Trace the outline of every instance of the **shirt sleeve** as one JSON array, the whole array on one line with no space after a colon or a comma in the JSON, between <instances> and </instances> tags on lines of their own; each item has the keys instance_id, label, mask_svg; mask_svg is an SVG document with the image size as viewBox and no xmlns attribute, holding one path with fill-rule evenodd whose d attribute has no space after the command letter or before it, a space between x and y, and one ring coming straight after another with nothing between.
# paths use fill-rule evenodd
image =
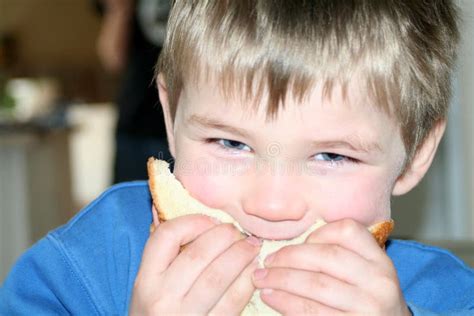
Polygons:
<instances>
[{"instance_id":1,"label":"shirt sleeve","mask_svg":"<svg viewBox=\"0 0 474 316\"><path fill-rule=\"evenodd\" d=\"M433 312L419 307L413 304L408 302L407 304L412 315L415 316L457 316L474 315L474 310L470 310L456 311L452 311L440 313Z\"/></svg>"},{"instance_id":2,"label":"shirt sleeve","mask_svg":"<svg viewBox=\"0 0 474 316\"><path fill-rule=\"evenodd\" d=\"M74 268L61 250L59 242L50 235L41 240L24 254L13 267L0 290L0 315L49 315L54 314L58 315L69 314L94 315L99 314L98 310L90 296L86 286L79 278Z\"/></svg>"}]
</instances>

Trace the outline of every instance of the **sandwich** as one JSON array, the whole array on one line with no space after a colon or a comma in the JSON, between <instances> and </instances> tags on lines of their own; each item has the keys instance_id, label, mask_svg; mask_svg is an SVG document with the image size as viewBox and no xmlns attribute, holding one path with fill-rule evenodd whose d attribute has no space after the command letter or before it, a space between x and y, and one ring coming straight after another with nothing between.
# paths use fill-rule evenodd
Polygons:
<instances>
[{"instance_id":1,"label":"sandwich","mask_svg":"<svg viewBox=\"0 0 474 316\"><path fill-rule=\"evenodd\" d=\"M157 219L160 223L171 219L185 215L196 214L201 214L216 218L223 223L233 223L244 235L250 235L230 215L221 210L208 207L201 203L190 195L189 193L175 177L170 171L168 162L150 157L147 163L147 167L149 179L149 187L154 205L157 211ZM285 246L299 244L303 243L310 234L320 227L326 224L323 220L319 220L312 225L308 230L299 236L289 240L264 240L259 255L261 266L265 257ZM253 295L251 300L244 310L242 315L258 315L262 314L269 315L278 315L275 311L262 302L257 290ZM368 229L374 237L379 245L383 248L394 226L393 220L387 220L371 226ZM151 224L150 232L153 232L155 225Z\"/></svg>"}]
</instances>

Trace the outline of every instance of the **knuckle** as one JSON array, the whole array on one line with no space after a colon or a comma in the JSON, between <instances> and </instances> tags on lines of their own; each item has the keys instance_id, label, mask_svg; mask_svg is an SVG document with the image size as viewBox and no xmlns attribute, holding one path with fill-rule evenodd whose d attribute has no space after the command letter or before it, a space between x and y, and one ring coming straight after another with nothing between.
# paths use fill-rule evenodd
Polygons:
<instances>
[{"instance_id":1,"label":"knuckle","mask_svg":"<svg viewBox=\"0 0 474 316\"><path fill-rule=\"evenodd\" d=\"M218 288L222 288L225 283L225 278L219 273L209 273L202 277L204 277L204 282L208 287L213 289Z\"/></svg>"},{"instance_id":2,"label":"knuckle","mask_svg":"<svg viewBox=\"0 0 474 316\"><path fill-rule=\"evenodd\" d=\"M316 306L310 300L304 299L302 303L302 313L306 315L314 315L318 314L318 310Z\"/></svg>"},{"instance_id":3,"label":"knuckle","mask_svg":"<svg viewBox=\"0 0 474 316\"><path fill-rule=\"evenodd\" d=\"M390 260L387 262L382 262L382 264L373 261L375 264L372 265L373 272L372 270L373 275L381 280L389 283L393 283L395 281L393 280L398 280L398 277L395 268Z\"/></svg>"},{"instance_id":4,"label":"knuckle","mask_svg":"<svg viewBox=\"0 0 474 316\"><path fill-rule=\"evenodd\" d=\"M311 277L311 284L314 291L321 291L330 290L330 285L327 279L325 278L320 274L316 274Z\"/></svg>"},{"instance_id":5,"label":"knuckle","mask_svg":"<svg viewBox=\"0 0 474 316\"><path fill-rule=\"evenodd\" d=\"M355 220L351 219L342 219L340 225L340 233L343 238L351 238L355 235L359 233L360 233L361 229L360 224L358 224Z\"/></svg>"},{"instance_id":6,"label":"knuckle","mask_svg":"<svg viewBox=\"0 0 474 316\"><path fill-rule=\"evenodd\" d=\"M183 255L187 257L190 262L199 262L206 259L206 255L205 249L201 246L197 244L196 244L192 246L194 247L187 247L182 251Z\"/></svg>"},{"instance_id":7,"label":"knuckle","mask_svg":"<svg viewBox=\"0 0 474 316\"><path fill-rule=\"evenodd\" d=\"M398 296L399 288L398 283L390 277L387 276L380 279L381 286L385 289L384 293L388 296L387 297L390 301L394 298Z\"/></svg>"},{"instance_id":8,"label":"knuckle","mask_svg":"<svg viewBox=\"0 0 474 316\"><path fill-rule=\"evenodd\" d=\"M320 249L319 252L324 253L325 258L326 257L333 258L338 258L340 254L341 250L339 246L330 244L321 244L319 245Z\"/></svg>"},{"instance_id":9,"label":"knuckle","mask_svg":"<svg viewBox=\"0 0 474 316\"><path fill-rule=\"evenodd\" d=\"M374 276L381 280L385 279L385 276L390 274L390 273L385 266L374 264L372 267L372 272Z\"/></svg>"},{"instance_id":10,"label":"knuckle","mask_svg":"<svg viewBox=\"0 0 474 316\"><path fill-rule=\"evenodd\" d=\"M157 229L157 235L161 238L168 240L176 240L176 235L175 231L174 226L173 224L167 221L160 225Z\"/></svg>"}]
</instances>

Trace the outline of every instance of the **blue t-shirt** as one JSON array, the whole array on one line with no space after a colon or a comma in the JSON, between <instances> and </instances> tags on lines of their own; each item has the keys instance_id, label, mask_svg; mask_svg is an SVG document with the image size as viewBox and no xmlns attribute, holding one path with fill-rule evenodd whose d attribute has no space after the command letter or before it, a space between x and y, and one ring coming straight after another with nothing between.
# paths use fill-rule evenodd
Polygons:
<instances>
[{"instance_id":1,"label":"blue t-shirt","mask_svg":"<svg viewBox=\"0 0 474 316\"><path fill-rule=\"evenodd\" d=\"M51 232L37 243L23 255L13 267L0 290L0 315L38 315L63 314L86 315L127 315L134 282L139 266L144 246L149 235L149 228L151 221L151 200L146 182L132 182L115 186L106 192L77 215L67 224ZM387 253L395 264L404 295L413 313L417 315L429 315L433 313L468 315L474 315L474 271L450 253L444 250L407 241L392 240L387 243Z\"/></svg>"}]
</instances>

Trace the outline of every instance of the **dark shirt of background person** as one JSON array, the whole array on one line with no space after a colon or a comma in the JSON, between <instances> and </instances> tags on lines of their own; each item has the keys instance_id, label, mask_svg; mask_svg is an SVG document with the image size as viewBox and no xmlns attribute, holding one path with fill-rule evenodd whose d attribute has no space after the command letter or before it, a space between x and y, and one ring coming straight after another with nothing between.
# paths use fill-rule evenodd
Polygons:
<instances>
[{"instance_id":1,"label":"dark shirt of background person","mask_svg":"<svg viewBox=\"0 0 474 316\"><path fill-rule=\"evenodd\" d=\"M166 160L171 161L171 156L168 150L164 120L156 86L154 80L154 67L158 58L164 38L167 18L170 7L170 0L95 0L95 4L102 17L102 24L97 45L99 56L105 69L110 72L120 74L121 81L116 99L118 110L118 119L115 135L114 183L126 181L146 179L146 159L151 156Z\"/></svg>"}]
</instances>

